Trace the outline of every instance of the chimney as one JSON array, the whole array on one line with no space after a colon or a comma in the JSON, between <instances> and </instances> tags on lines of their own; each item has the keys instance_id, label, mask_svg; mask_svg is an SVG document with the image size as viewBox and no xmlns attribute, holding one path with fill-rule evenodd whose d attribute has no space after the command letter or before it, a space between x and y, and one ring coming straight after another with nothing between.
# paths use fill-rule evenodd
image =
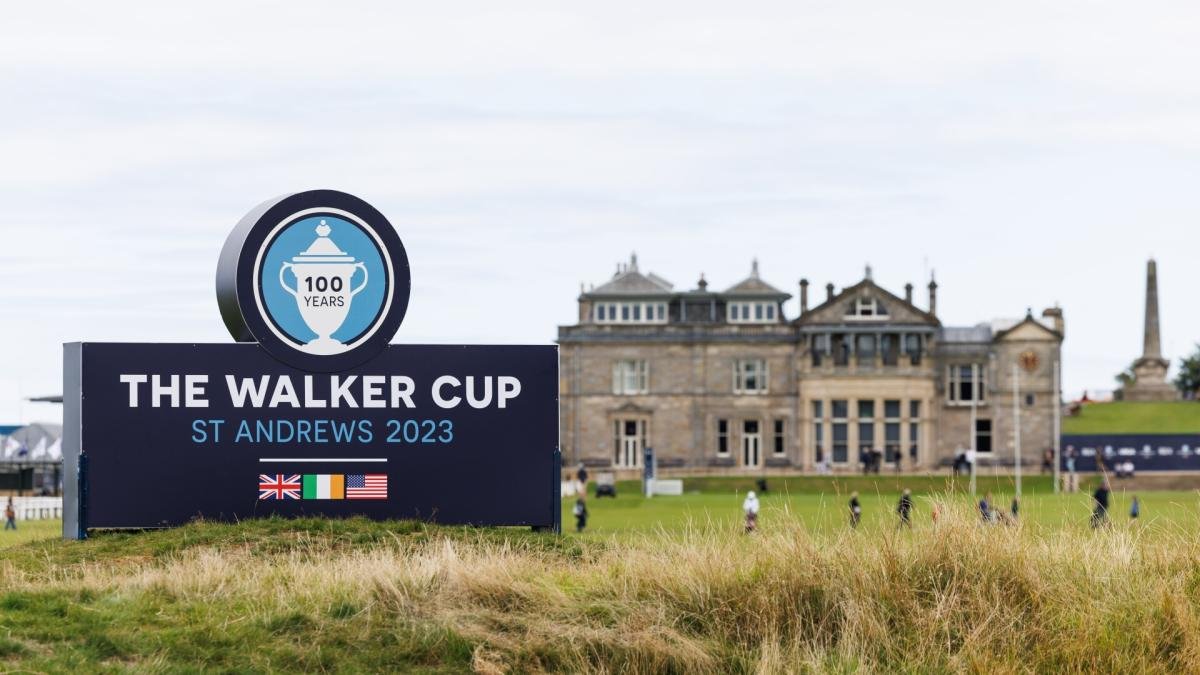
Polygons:
<instances>
[{"instance_id":1,"label":"chimney","mask_svg":"<svg viewBox=\"0 0 1200 675\"><path fill-rule=\"evenodd\" d=\"M1056 305L1055 307L1045 309L1042 313L1042 317L1049 321L1054 330L1060 334L1065 336L1065 323L1062 309Z\"/></svg>"},{"instance_id":2,"label":"chimney","mask_svg":"<svg viewBox=\"0 0 1200 675\"><path fill-rule=\"evenodd\" d=\"M799 295L800 309L800 313L803 314L808 311L808 289L809 283L807 279L801 279L799 282L799 287L800 291Z\"/></svg>"},{"instance_id":3,"label":"chimney","mask_svg":"<svg viewBox=\"0 0 1200 675\"><path fill-rule=\"evenodd\" d=\"M937 315L936 306L936 293L938 285L931 275L931 279L928 286L929 296L928 313L933 316Z\"/></svg>"},{"instance_id":4,"label":"chimney","mask_svg":"<svg viewBox=\"0 0 1200 675\"><path fill-rule=\"evenodd\" d=\"M826 287L827 295L827 302L832 300L834 296L834 285L831 283L827 283Z\"/></svg>"},{"instance_id":5,"label":"chimney","mask_svg":"<svg viewBox=\"0 0 1200 675\"><path fill-rule=\"evenodd\" d=\"M911 305L913 301L913 284L909 283L906 283L904 289L905 287L905 294L904 298L906 302Z\"/></svg>"}]
</instances>

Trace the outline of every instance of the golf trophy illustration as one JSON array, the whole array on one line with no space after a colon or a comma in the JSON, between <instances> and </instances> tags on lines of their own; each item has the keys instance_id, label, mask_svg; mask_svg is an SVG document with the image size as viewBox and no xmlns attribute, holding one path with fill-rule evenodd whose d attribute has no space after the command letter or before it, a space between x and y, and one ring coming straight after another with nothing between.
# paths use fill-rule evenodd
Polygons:
<instances>
[{"instance_id":1,"label":"golf trophy illustration","mask_svg":"<svg viewBox=\"0 0 1200 675\"><path fill-rule=\"evenodd\" d=\"M346 320L353 297L365 289L368 282L367 268L363 262L356 262L354 257L341 250L329 237L332 229L323 218L315 229L317 237L305 251L282 263L279 274L280 285L296 299L301 318L318 337L305 345L305 351L315 354L334 354L345 350L343 343L331 337ZM350 288L356 269L361 269L363 274L362 283L356 288ZM285 276L287 269L291 269L296 279L296 289L288 286Z\"/></svg>"}]
</instances>

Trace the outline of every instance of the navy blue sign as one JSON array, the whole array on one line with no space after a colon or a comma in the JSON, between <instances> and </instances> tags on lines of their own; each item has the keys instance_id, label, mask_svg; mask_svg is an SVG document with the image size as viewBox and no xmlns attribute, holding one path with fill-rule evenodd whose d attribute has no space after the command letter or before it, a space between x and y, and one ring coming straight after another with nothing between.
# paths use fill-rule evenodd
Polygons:
<instances>
[{"instance_id":1,"label":"navy blue sign","mask_svg":"<svg viewBox=\"0 0 1200 675\"><path fill-rule=\"evenodd\" d=\"M298 370L279 362L258 345L124 344L66 344L64 449L70 494L77 496L81 522L74 522L76 511L68 507L68 528L136 528L178 525L196 517L233 520L277 514L418 518L443 523L556 527L559 519L558 430L558 363L556 346L389 346L368 363L332 374Z\"/></svg>"},{"instance_id":2,"label":"navy blue sign","mask_svg":"<svg viewBox=\"0 0 1200 675\"><path fill-rule=\"evenodd\" d=\"M1098 458L1103 464L1106 471L1113 471L1118 464L1132 463L1135 471L1200 471L1200 435L1160 435L1154 434L1136 435L1110 434L1106 435L1063 435L1061 441L1062 468L1069 471L1072 460L1076 471L1089 472L1098 470Z\"/></svg>"}]
</instances>

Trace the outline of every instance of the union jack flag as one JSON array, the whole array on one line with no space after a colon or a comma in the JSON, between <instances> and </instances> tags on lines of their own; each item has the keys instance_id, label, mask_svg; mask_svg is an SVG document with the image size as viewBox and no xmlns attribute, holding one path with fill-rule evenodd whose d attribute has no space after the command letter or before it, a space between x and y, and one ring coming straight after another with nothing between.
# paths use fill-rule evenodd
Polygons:
<instances>
[{"instance_id":1,"label":"union jack flag","mask_svg":"<svg viewBox=\"0 0 1200 675\"><path fill-rule=\"evenodd\" d=\"M345 485L346 499L387 499L387 474L366 474L364 475L345 475Z\"/></svg>"},{"instance_id":2,"label":"union jack flag","mask_svg":"<svg viewBox=\"0 0 1200 675\"><path fill-rule=\"evenodd\" d=\"M259 479L259 500L266 500L301 499L302 479L300 474L288 475L278 474L274 475L260 474Z\"/></svg>"}]
</instances>

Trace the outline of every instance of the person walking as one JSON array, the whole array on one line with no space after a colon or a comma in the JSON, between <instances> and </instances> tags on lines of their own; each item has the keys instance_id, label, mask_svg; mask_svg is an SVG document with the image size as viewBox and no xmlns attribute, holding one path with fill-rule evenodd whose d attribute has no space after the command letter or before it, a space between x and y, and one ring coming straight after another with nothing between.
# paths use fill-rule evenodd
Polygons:
<instances>
[{"instance_id":1,"label":"person walking","mask_svg":"<svg viewBox=\"0 0 1200 675\"><path fill-rule=\"evenodd\" d=\"M1108 513L1110 493L1110 489L1107 477L1104 477L1101 481L1093 495L1095 505L1091 518L1091 528L1095 529L1108 523Z\"/></svg>"},{"instance_id":2,"label":"person walking","mask_svg":"<svg viewBox=\"0 0 1200 675\"><path fill-rule=\"evenodd\" d=\"M585 499L581 497L576 500L573 511L574 516L576 520L576 533L582 533L587 525L588 513Z\"/></svg>"},{"instance_id":3,"label":"person walking","mask_svg":"<svg viewBox=\"0 0 1200 675\"><path fill-rule=\"evenodd\" d=\"M586 496L587 492L587 486L589 475L584 463L580 462L577 469L576 478L578 485L578 489L580 493Z\"/></svg>"},{"instance_id":4,"label":"person walking","mask_svg":"<svg viewBox=\"0 0 1200 675\"><path fill-rule=\"evenodd\" d=\"M992 510L990 502L991 498L990 493L985 493L978 504L981 520L986 524L990 524L992 521Z\"/></svg>"},{"instance_id":5,"label":"person walking","mask_svg":"<svg viewBox=\"0 0 1200 675\"><path fill-rule=\"evenodd\" d=\"M1132 499L1130 510L1130 518L1134 520L1138 519L1140 515L1140 503L1138 498L1135 494Z\"/></svg>"},{"instance_id":6,"label":"person walking","mask_svg":"<svg viewBox=\"0 0 1200 675\"><path fill-rule=\"evenodd\" d=\"M15 509L11 495L7 501L5 512L5 518L6 520L4 528L6 530L16 530L17 526L15 520Z\"/></svg>"},{"instance_id":7,"label":"person walking","mask_svg":"<svg viewBox=\"0 0 1200 675\"><path fill-rule=\"evenodd\" d=\"M745 533L749 534L757 530L757 519L760 506L759 501L754 491L749 491L743 503L743 509L745 516Z\"/></svg>"},{"instance_id":8,"label":"person walking","mask_svg":"<svg viewBox=\"0 0 1200 675\"><path fill-rule=\"evenodd\" d=\"M859 499L858 492L856 491L851 493L851 497L849 502L850 520L850 525L852 529L856 529L861 519L861 515L862 511Z\"/></svg>"},{"instance_id":9,"label":"person walking","mask_svg":"<svg viewBox=\"0 0 1200 675\"><path fill-rule=\"evenodd\" d=\"M1076 472L1076 451L1073 445L1068 445L1065 452L1065 467L1067 472L1065 480L1067 481L1066 492L1078 492L1078 478Z\"/></svg>"},{"instance_id":10,"label":"person walking","mask_svg":"<svg viewBox=\"0 0 1200 675\"><path fill-rule=\"evenodd\" d=\"M897 512L900 518L899 527L911 527L911 515L913 507L913 502L910 489L905 488L899 501L897 507Z\"/></svg>"}]
</instances>

